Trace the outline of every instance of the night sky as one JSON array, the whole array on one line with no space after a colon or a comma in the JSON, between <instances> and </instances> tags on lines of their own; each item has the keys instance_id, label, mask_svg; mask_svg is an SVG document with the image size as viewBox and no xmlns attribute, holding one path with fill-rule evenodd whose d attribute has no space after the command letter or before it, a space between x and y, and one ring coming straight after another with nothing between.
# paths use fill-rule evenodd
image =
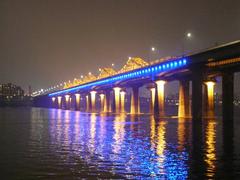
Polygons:
<instances>
[{"instance_id":1,"label":"night sky","mask_svg":"<svg viewBox=\"0 0 240 180\"><path fill-rule=\"evenodd\" d=\"M198 50L219 44L240 39L240 0L170 0L166 1L158 0L0 0L0 83L12 82L22 86L25 90L30 84L33 89L46 88L55 84L72 79L90 71L96 75L98 74L98 68L110 66L114 62L118 70L126 62L129 56L137 56L146 59L152 58L150 51L151 46L157 47L157 57L180 55L182 51L183 43L187 52ZM190 31L193 36L190 40L185 39L185 34Z\"/></svg>"}]
</instances>

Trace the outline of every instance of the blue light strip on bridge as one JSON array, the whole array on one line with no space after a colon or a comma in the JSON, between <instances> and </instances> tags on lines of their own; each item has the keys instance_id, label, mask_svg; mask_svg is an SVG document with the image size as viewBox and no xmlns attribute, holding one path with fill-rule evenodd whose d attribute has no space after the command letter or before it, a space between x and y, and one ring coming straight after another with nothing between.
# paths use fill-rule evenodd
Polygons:
<instances>
[{"instance_id":1,"label":"blue light strip on bridge","mask_svg":"<svg viewBox=\"0 0 240 180\"><path fill-rule=\"evenodd\" d=\"M64 94L77 92L77 91L82 89L100 85L117 82L117 81L135 78L140 77L144 77L146 76L160 74L158 73L162 72L175 69L180 68L186 65L187 64L187 60L185 59L179 59L173 61L157 64L142 68L137 69L129 72L123 73L113 76L87 83L77 86L59 91L57 92L51 93L47 96L51 96L50 97Z\"/></svg>"}]
</instances>

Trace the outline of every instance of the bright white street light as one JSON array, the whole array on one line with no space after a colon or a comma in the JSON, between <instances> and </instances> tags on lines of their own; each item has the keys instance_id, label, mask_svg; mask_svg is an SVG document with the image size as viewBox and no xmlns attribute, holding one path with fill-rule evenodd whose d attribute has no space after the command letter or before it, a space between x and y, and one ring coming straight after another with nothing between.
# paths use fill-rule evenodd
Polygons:
<instances>
[{"instance_id":1,"label":"bright white street light","mask_svg":"<svg viewBox=\"0 0 240 180\"><path fill-rule=\"evenodd\" d=\"M116 64L112 63L112 67Z\"/></svg>"},{"instance_id":2,"label":"bright white street light","mask_svg":"<svg viewBox=\"0 0 240 180\"><path fill-rule=\"evenodd\" d=\"M190 33L191 32L187 33L187 37L189 38L193 35Z\"/></svg>"},{"instance_id":3,"label":"bright white street light","mask_svg":"<svg viewBox=\"0 0 240 180\"><path fill-rule=\"evenodd\" d=\"M155 51L156 50L154 46L153 48L152 46L151 51Z\"/></svg>"},{"instance_id":4,"label":"bright white street light","mask_svg":"<svg viewBox=\"0 0 240 180\"><path fill-rule=\"evenodd\" d=\"M129 60L133 58L131 57L130 55L128 58Z\"/></svg>"}]
</instances>

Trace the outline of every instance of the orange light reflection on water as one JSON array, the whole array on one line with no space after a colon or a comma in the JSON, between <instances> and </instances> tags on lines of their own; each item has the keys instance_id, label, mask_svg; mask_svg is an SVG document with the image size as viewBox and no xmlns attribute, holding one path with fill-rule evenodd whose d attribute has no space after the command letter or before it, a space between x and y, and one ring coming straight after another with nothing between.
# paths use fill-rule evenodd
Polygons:
<instances>
[{"instance_id":1,"label":"orange light reflection on water","mask_svg":"<svg viewBox=\"0 0 240 180\"><path fill-rule=\"evenodd\" d=\"M207 164L207 176L209 177L213 177L215 173L216 165L215 166L216 162L216 122L213 120L208 120L206 128L206 137L205 141L206 145L206 151L205 155L204 160Z\"/></svg>"}]
</instances>

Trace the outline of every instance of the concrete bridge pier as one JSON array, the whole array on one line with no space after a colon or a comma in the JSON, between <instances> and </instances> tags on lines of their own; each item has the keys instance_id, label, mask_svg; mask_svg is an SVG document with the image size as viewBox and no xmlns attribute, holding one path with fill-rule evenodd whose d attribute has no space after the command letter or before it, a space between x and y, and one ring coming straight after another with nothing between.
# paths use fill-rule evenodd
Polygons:
<instances>
[{"instance_id":1,"label":"concrete bridge pier","mask_svg":"<svg viewBox=\"0 0 240 180\"><path fill-rule=\"evenodd\" d=\"M204 92L204 108L205 116L208 117L214 117L214 89L215 81L210 80L206 82L205 81Z\"/></svg>"},{"instance_id":2,"label":"concrete bridge pier","mask_svg":"<svg viewBox=\"0 0 240 180\"><path fill-rule=\"evenodd\" d=\"M118 113L120 112L120 92L121 88L120 87L117 87L113 88L113 112Z\"/></svg>"},{"instance_id":3,"label":"concrete bridge pier","mask_svg":"<svg viewBox=\"0 0 240 180\"><path fill-rule=\"evenodd\" d=\"M132 87L131 99L131 103L130 112L132 114L139 114L140 112L140 108L139 93L139 87L141 87L136 85Z\"/></svg>"},{"instance_id":4,"label":"concrete bridge pier","mask_svg":"<svg viewBox=\"0 0 240 180\"><path fill-rule=\"evenodd\" d=\"M70 95L69 102L69 109L75 108L74 102L75 104L74 99L73 95Z\"/></svg>"},{"instance_id":5,"label":"concrete bridge pier","mask_svg":"<svg viewBox=\"0 0 240 180\"><path fill-rule=\"evenodd\" d=\"M102 93L98 96L100 96L100 112L104 112L104 106L105 98L105 94Z\"/></svg>"},{"instance_id":6,"label":"concrete bridge pier","mask_svg":"<svg viewBox=\"0 0 240 180\"><path fill-rule=\"evenodd\" d=\"M159 80L155 82L156 84L156 90L154 104L154 114L157 116L164 117L165 115L164 104L165 106L164 99L164 86L166 82L163 80Z\"/></svg>"},{"instance_id":7,"label":"concrete bridge pier","mask_svg":"<svg viewBox=\"0 0 240 180\"><path fill-rule=\"evenodd\" d=\"M81 95L78 93L76 93L75 96L75 108L76 110L80 110L80 99Z\"/></svg>"},{"instance_id":8,"label":"concrete bridge pier","mask_svg":"<svg viewBox=\"0 0 240 180\"><path fill-rule=\"evenodd\" d=\"M52 102L51 100L52 106L52 108L57 108L56 102L56 100L57 102L56 97L53 97L51 98Z\"/></svg>"},{"instance_id":9,"label":"concrete bridge pier","mask_svg":"<svg viewBox=\"0 0 240 180\"><path fill-rule=\"evenodd\" d=\"M120 93L120 111L121 113L125 113L125 98L126 92L122 90Z\"/></svg>"},{"instance_id":10,"label":"concrete bridge pier","mask_svg":"<svg viewBox=\"0 0 240 180\"><path fill-rule=\"evenodd\" d=\"M111 112L111 90L107 90L105 91L104 106L104 112Z\"/></svg>"},{"instance_id":11,"label":"concrete bridge pier","mask_svg":"<svg viewBox=\"0 0 240 180\"><path fill-rule=\"evenodd\" d=\"M182 118L189 117L190 117L190 109L189 105L190 100L189 95L190 97L189 92L189 81L185 80L180 80L179 83L179 100L178 113L178 117L184 117Z\"/></svg>"},{"instance_id":12,"label":"concrete bridge pier","mask_svg":"<svg viewBox=\"0 0 240 180\"><path fill-rule=\"evenodd\" d=\"M70 109L70 95L66 94L68 95L65 95L65 109L68 110Z\"/></svg>"},{"instance_id":13,"label":"concrete bridge pier","mask_svg":"<svg viewBox=\"0 0 240 180\"><path fill-rule=\"evenodd\" d=\"M233 107L234 93L234 73L232 72L226 72L222 73L222 108L223 120L224 124L231 124L233 123L234 105Z\"/></svg>"},{"instance_id":14,"label":"concrete bridge pier","mask_svg":"<svg viewBox=\"0 0 240 180\"><path fill-rule=\"evenodd\" d=\"M88 112L90 111L90 95L88 93L85 97L86 103L86 107L85 111Z\"/></svg>"},{"instance_id":15,"label":"concrete bridge pier","mask_svg":"<svg viewBox=\"0 0 240 180\"><path fill-rule=\"evenodd\" d=\"M91 91L90 94L90 111L92 112L96 112L96 93L98 92L94 91Z\"/></svg>"},{"instance_id":16,"label":"concrete bridge pier","mask_svg":"<svg viewBox=\"0 0 240 180\"><path fill-rule=\"evenodd\" d=\"M62 107L62 98L63 97L59 96L58 95L57 100L58 109L61 109Z\"/></svg>"},{"instance_id":17,"label":"concrete bridge pier","mask_svg":"<svg viewBox=\"0 0 240 180\"><path fill-rule=\"evenodd\" d=\"M146 88L150 91L150 102L149 106L150 104L149 108L149 112L150 114L154 114L154 103L155 99L156 87L155 89L154 85L150 86Z\"/></svg>"}]
</instances>

